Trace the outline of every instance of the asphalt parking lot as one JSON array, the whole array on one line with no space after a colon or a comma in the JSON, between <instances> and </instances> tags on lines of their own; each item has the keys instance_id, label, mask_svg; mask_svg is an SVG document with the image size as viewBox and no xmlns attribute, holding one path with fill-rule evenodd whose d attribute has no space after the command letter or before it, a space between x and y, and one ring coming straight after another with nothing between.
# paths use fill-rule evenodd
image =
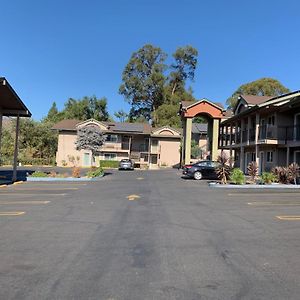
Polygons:
<instances>
[{"instance_id":1,"label":"asphalt parking lot","mask_svg":"<svg viewBox=\"0 0 300 300\"><path fill-rule=\"evenodd\" d=\"M114 172L98 182L50 183L24 183L0 188L0 233L1 237L0 252L0 299L129 299L299 299L300 290L299 281L300 271L299 264L300 192L292 190L226 190L208 188L207 182L182 179L178 170Z\"/></svg>"}]
</instances>

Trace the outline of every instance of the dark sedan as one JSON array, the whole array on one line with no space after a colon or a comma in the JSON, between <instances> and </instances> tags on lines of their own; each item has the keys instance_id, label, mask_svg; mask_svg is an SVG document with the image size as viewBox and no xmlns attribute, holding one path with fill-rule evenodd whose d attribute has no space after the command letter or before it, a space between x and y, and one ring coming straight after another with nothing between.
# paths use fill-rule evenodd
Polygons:
<instances>
[{"instance_id":1,"label":"dark sedan","mask_svg":"<svg viewBox=\"0 0 300 300\"><path fill-rule=\"evenodd\" d=\"M219 165L219 163L214 161L199 161L199 162L192 164L184 165L183 168L183 175L187 176L188 177L196 179L194 180L199 180L203 178L210 179L218 179L217 172L216 174L216 169Z\"/></svg>"}]
</instances>

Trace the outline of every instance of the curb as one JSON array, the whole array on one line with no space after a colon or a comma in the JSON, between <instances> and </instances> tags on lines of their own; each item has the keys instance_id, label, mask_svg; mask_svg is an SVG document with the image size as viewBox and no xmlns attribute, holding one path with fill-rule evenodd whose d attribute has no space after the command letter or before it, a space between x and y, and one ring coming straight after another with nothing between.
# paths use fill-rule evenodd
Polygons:
<instances>
[{"instance_id":1,"label":"curb","mask_svg":"<svg viewBox=\"0 0 300 300\"><path fill-rule=\"evenodd\" d=\"M209 187L213 188L234 189L300 189L300 185L286 185L282 184L268 185L257 185L253 184L245 185L235 185L231 184L225 185L213 183L208 183Z\"/></svg>"},{"instance_id":2,"label":"curb","mask_svg":"<svg viewBox=\"0 0 300 300\"><path fill-rule=\"evenodd\" d=\"M30 182L62 182L60 181L67 182L93 181L97 181L101 180L102 177L104 177L104 175L93 178L89 178L85 177L79 178L74 178L70 177L64 178L58 178L40 177L27 177L27 181Z\"/></svg>"}]
</instances>

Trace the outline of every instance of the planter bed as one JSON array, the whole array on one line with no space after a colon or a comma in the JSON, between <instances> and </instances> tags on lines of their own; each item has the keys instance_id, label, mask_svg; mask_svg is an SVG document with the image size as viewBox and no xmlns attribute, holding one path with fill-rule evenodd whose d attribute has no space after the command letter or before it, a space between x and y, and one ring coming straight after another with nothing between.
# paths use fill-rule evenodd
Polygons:
<instances>
[{"instance_id":1,"label":"planter bed","mask_svg":"<svg viewBox=\"0 0 300 300\"><path fill-rule=\"evenodd\" d=\"M222 184L211 182L207 184L212 188L216 188L235 189L300 189L300 185L286 184L246 184L242 185L228 184Z\"/></svg>"}]
</instances>

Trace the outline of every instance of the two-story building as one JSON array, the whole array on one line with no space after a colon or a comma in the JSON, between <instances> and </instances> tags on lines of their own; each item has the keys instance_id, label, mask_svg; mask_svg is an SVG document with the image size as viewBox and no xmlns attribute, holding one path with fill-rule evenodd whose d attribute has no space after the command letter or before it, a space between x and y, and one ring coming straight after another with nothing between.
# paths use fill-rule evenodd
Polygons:
<instances>
[{"instance_id":1,"label":"two-story building","mask_svg":"<svg viewBox=\"0 0 300 300\"><path fill-rule=\"evenodd\" d=\"M233 110L234 115L221 123L219 135L219 149L228 149L234 156L235 166L240 168L246 173L249 162L255 161L258 164L260 173L264 171L269 171L276 166L286 166L293 162L300 164L300 91L295 92L276 97L257 96L241 95L236 105Z\"/></svg>"},{"instance_id":2,"label":"two-story building","mask_svg":"<svg viewBox=\"0 0 300 300\"><path fill-rule=\"evenodd\" d=\"M91 152L87 150L76 150L77 131L80 127L91 125L98 126L106 136L106 141L99 151L95 159L96 165L99 165L99 161L104 160L115 160L119 161L122 159L129 158L133 160L138 167L145 168L172 167L179 166L180 160L180 148L181 134L179 130L167 126L160 128L152 128L149 124L131 123L100 122L92 119L83 122L78 120L63 120L53 126L53 130L58 130L58 148L56 158L56 162L58 166L72 166L74 159L79 166L87 167L93 165Z\"/></svg>"}]
</instances>

